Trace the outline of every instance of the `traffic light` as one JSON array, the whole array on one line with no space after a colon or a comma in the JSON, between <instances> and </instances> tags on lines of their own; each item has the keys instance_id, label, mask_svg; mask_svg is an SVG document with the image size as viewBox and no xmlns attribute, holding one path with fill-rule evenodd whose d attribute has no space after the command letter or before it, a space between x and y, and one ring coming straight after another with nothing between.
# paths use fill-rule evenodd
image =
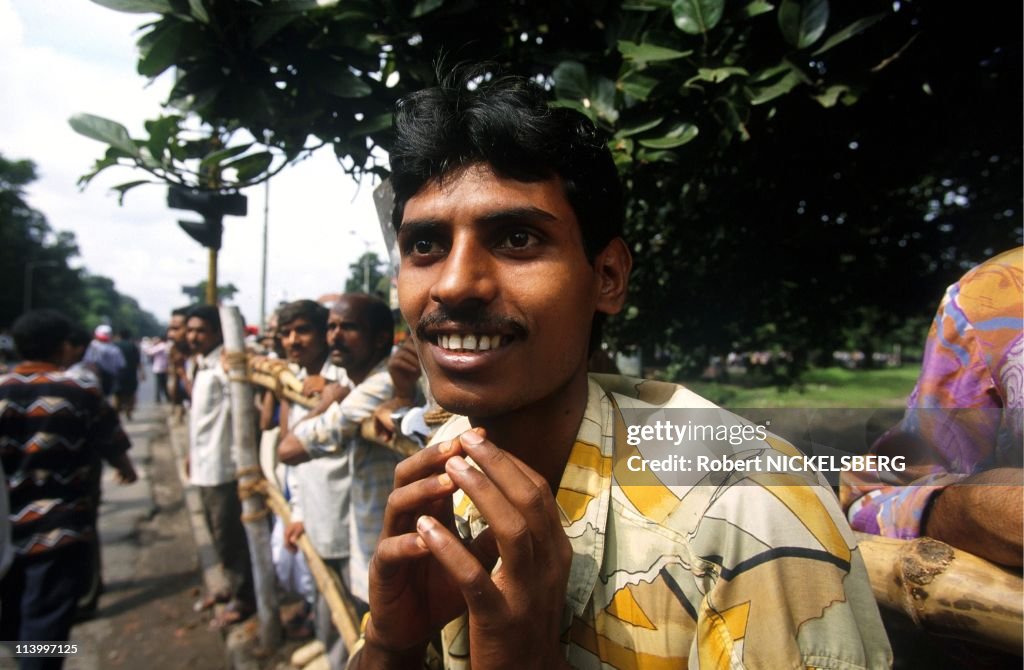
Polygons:
<instances>
[{"instance_id":1,"label":"traffic light","mask_svg":"<svg viewBox=\"0 0 1024 670\"><path fill-rule=\"evenodd\" d=\"M228 194L176 186L171 186L168 191L167 205L171 208L195 211L203 217L203 222L179 220L179 226L191 237L205 247L212 249L220 249L223 226L222 221L224 215L243 216L247 214L247 197L240 194L234 193Z\"/></svg>"}]
</instances>

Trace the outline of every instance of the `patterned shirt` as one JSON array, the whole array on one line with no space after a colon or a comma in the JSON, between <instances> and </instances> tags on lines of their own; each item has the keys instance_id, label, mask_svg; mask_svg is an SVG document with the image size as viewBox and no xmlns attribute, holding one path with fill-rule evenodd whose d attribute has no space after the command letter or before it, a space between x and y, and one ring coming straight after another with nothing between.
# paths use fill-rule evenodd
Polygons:
<instances>
[{"instance_id":1,"label":"patterned shirt","mask_svg":"<svg viewBox=\"0 0 1024 670\"><path fill-rule=\"evenodd\" d=\"M591 375L587 407L555 499L574 553L567 589L562 638L569 665L578 669L745 668L883 668L891 666L891 653L859 550L832 492L813 475L778 473L730 477L715 484L665 486L653 473L636 474L625 470L629 457L639 453L627 443L623 409L660 408L715 408L712 404L680 386L615 376ZM470 668L465 615L443 629L444 667L450 670ZM466 495L455 494L456 523L462 536L475 536L487 525ZM798 455L793 447L771 435L755 444L763 452ZM469 427L465 417L457 417L441 428L432 441L448 440ZM726 420L741 421L720 409Z\"/></svg>"},{"instance_id":2,"label":"patterned shirt","mask_svg":"<svg viewBox=\"0 0 1024 670\"><path fill-rule=\"evenodd\" d=\"M9 493L13 545L18 555L37 555L73 542L90 541L96 536L93 522L96 500L95 482L103 459L109 460L125 452L130 446L116 413L105 401L95 381L86 381L61 371L52 364L31 362L17 366L12 373L0 376L0 455Z\"/></svg>"},{"instance_id":3,"label":"patterned shirt","mask_svg":"<svg viewBox=\"0 0 1024 670\"><path fill-rule=\"evenodd\" d=\"M905 418L876 442L871 451L890 455L903 454L909 459L905 473L886 473L886 484L873 472L843 472L840 499L854 529L896 538L913 538L922 535L922 520L932 498L945 487L975 473L997 467L1022 467L1024 428L1024 248L1018 248L996 256L968 272L946 291L927 338L920 377L909 399Z\"/></svg>"},{"instance_id":4,"label":"patterned shirt","mask_svg":"<svg viewBox=\"0 0 1024 670\"><path fill-rule=\"evenodd\" d=\"M385 358L372 370L364 381L339 403L335 403L323 414L297 425L293 433L313 457L335 455L340 449L348 449L351 478L349 526L350 545L349 566L353 595L365 602L368 598L368 573L369 561L376 547L382 528L384 509L394 481L394 469L403 456L361 437L360 430L363 420L371 417L375 409L393 395L392 382Z\"/></svg>"}]
</instances>

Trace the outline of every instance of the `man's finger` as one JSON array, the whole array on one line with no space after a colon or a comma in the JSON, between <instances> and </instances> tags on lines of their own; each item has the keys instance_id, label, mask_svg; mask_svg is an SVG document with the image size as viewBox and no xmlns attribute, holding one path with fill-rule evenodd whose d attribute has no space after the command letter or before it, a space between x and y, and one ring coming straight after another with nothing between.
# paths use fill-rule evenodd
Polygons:
<instances>
[{"instance_id":1,"label":"man's finger","mask_svg":"<svg viewBox=\"0 0 1024 670\"><path fill-rule=\"evenodd\" d=\"M462 543L457 537L435 519L425 515L417 520L416 529L420 538L462 594L471 613L493 611L497 610L503 606L503 596L491 578L490 573Z\"/></svg>"},{"instance_id":2,"label":"man's finger","mask_svg":"<svg viewBox=\"0 0 1024 670\"><path fill-rule=\"evenodd\" d=\"M448 499L455 492L455 485L446 473L431 475L424 478L394 489L388 496L383 523L383 536L389 537L404 532L412 526L409 515L423 512L427 507Z\"/></svg>"},{"instance_id":3,"label":"man's finger","mask_svg":"<svg viewBox=\"0 0 1024 670\"><path fill-rule=\"evenodd\" d=\"M557 522L559 517L549 485L543 477L509 452L498 448L492 443L474 432L466 432L459 437L464 450L499 489L518 511L524 515L535 533L549 525L552 520Z\"/></svg>"},{"instance_id":4,"label":"man's finger","mask_svg":"<svg viewBox=\"0 0 1024 670\"><path fill-rule=\"evenodd\" d=\"M427 447L403 460L396 466L394 488L398 488L412 482L434 474L441 474L444 470L444 462L453 455L462 452L460 441L456 438Z\"/></svg>"},{"instance_id":5,"label":"man's finger","mask_svg":"<svg viewBox=\"0 0 1024 670\"><path fill-rule=\"evenodd\" d=\"M410 561L430 554L428 547L416 532L412 532L381 539L374 552L371 562L371 570L383 579L389 579Z\"/></svg>"},{"instance_id":6,"label":"man's finger","mask_svg":"<svg viewBox=\"0 0 1024 670\"><path fill-rule=\"evenodd\" d=\"M538 529L532 528L528 519L506 496L487 474L474 468L460 456L453 456L446 464L446 470L455 485L461 488L469 497L486 520L493 532L504 565L513 572L518 574L532 566L535 532L544 530L543 522ZM529 479L519 473L518 477L522 485L531 486Z\"/></svg>"}]
</instances>

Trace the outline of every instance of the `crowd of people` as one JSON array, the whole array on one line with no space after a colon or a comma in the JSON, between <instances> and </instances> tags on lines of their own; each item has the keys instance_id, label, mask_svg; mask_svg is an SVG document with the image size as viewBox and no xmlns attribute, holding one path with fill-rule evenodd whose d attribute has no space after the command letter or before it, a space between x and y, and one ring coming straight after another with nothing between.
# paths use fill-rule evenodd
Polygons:
<instances>
[{"instance_id":1,"label":"crowd of people","mask_svg":"<svg viewBox=\"0 0 1024 670\"><path fill-rule=\"evenodd\" d=\"M260 426L281 464L273 475L291 505L291 523L274 520L272 555L281 587L293 590L308 606L291 627L324 642L332 667L559 668L752 667L889 668L893 657L857 543L839 499L818 474L802 472L770 477L730 475L688 486L671 486L652 473L632 477L618 466L638 451L624 438L631 411L715 410L713 403L676 384L589 372L604 320L625 304L632 258L622 235L624 208L615 162L592 124L574 110L550 108L540 87L518 78L483 79L471 71L399 102L390 157L395 201L392 220L400 246L399 307L411 337L396 345L396 317L384 302L364 294L344 294L327 304L301 299L279 307L255 355L285 360L313 402L300 404L268 389L259 401ZM79 588L52 582L56 570L83 557L95 527L95 468L102 457L131 480L125 436L99 388L110 391L129 417L131 402L118 393L116 367L138 369L139 359L106 342L112 333L98 329L85 355L100 377L84 383L71 366L72 327L56 315L39 312L22 316L12 333L26 361L0 380L1 422L16 558L4 582L3 639L65 639L67 627L31 628L55 617L70 626L69 611L37 608ZM224 603L212 623L226 627L254 613L256 597L232 449L257 447L235 444L219 310L211 305L174 311L165 341L145 345L173 407L172 420L189 420L189 482L200 491L209 530L227 578L227 591L206 594L202 607ZM361 620L361 637L350 658L296 548L303 536L349 590ZM883 515L892 491L873 481L843 493L852 520L861 527L908 526L914 511ZM42 433L34 421L53 421L67 402L78 408L53 446L26 447ZM1020 404L1020 323L1005 376L1013 386L1001 401ZM745 453L792 454L793 447L773 436L744 442ZM405 458L374 435L399 435L421 447ZM449 413L441 426L423 422L425 404ZM1005 534L1020 555L1020 517ZM1014 485L1020 508L1019 469L998 482ZM722 424L740 425L741 418L717 409Z\"/></svg>"}]
</instances>

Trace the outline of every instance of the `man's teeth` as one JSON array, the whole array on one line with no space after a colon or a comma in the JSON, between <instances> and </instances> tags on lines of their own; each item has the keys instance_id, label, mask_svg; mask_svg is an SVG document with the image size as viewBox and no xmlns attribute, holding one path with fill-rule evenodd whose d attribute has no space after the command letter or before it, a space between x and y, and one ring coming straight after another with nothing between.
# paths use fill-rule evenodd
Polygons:
<instances>
[{"instance_id":1,"label":"man's teeth","mask_svg":"<svg viewBox=\"0 0 1024 670\"><path fill-rule=\"evenodd\" d=\"M443 334L438 337L438 342L441 347L447 350L456 351L486 351L492 349L496 349L502 346L502 335L490 335L468 334L464 335L452 334Z\"/></svg>"}]
</instances>

